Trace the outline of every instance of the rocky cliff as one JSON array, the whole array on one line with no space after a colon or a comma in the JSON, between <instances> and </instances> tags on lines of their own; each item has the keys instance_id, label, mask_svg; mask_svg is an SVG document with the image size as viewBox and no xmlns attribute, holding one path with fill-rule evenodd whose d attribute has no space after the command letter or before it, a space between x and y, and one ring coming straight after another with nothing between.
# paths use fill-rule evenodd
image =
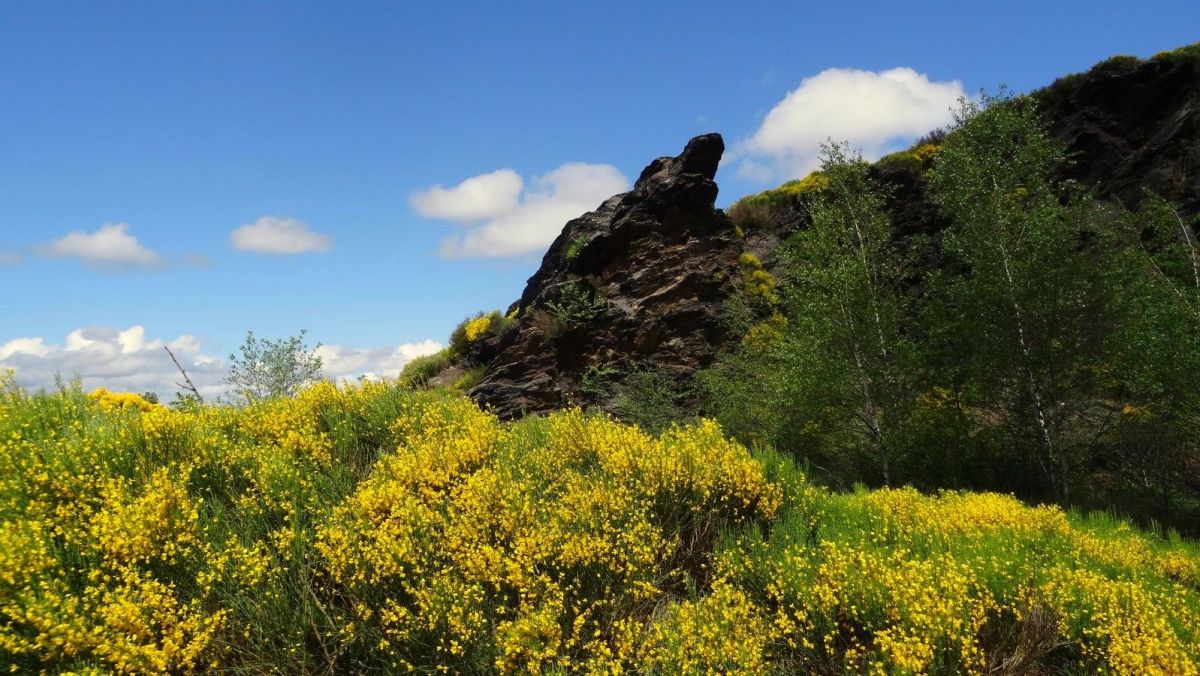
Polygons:
<instances>
[{"instance_id":1,"label":"rocky cliff","mask_svg":"<svg viewBox=\"0 0 1200 676\"><path fill-rule=\"evenodd\" d=\"M509 313L516 318L516 329L472 344L467 360L485 366L484 378L469 394L507 418L573 404L595 405L611 409L622 380L642 368L681 382L714 359L730 333L722 319L724 301L738 288L739 256L749 251L771 269L776 245L806 222L803 195L784 191L758 214L753 227L739 228L714 204L718 189L713 179L725 145L718 134L693 138L679 156L656 159L643 170L632 191L612 197L595 210L567 223ZM1086 73L1066 77L1033 94L1053 135L1065 144L1071 159L1063 174L1095 190L1100 197L1135 206L1146 187L1178 203L1189 218L1200 212L1200 46L1193 46L1145 60L1128 57L1111 58ZM942 226L936 206L927 199L921 163L908 161L880 161L872 171L890 191L889 207L897 240L916 233L935 234Z\"/></svg>"},{"instance_id":2,"label":"rocky cliff","mask_svg":"<svg viewBox=\"0 0 1200 676\"><path fill-rule=\"evenodd\" d=\"M725 147L718 133L694 137L678 156L657 158L642 171L632 191L612 197L594 210L567 223L509 313L517 317L516 329L473 346L470 357L487 365L484 379L469 394L505 418L577 403L606 405L608 393L595 389L598 379L615 379L635 368L652 368L669 376L689 374L712 361L726 334L721 318L722 301L733 291L732 281L743 248L727 215L713 206L719 189L713 179Z\"/></svg>"}]
</instances>

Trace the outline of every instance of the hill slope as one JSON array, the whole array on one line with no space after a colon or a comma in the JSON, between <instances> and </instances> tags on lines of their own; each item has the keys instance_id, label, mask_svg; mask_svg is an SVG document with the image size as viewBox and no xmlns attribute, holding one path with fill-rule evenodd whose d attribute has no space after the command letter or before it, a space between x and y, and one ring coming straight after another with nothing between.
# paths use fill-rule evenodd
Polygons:
<instances>
[{"instance_id":1,"label":"hill slope","mask_svg":"<svg viewBox=\"0 0 1200 676\"><path fill-rule=\"evenodd\" d=\"M993 494L944 493L926 497L910 489L835 494L811 485L789 460L731 443L711 421L653 436L605 418L567 411L505 424L461 396L376 384L338 388L326 382L284 399L241 409L216 407L177 412L129 397L89 397L76 390L30 396L5 384L0 396L0 667L17 673L188 672L354 673L407 671L468 673L611 672L862 673L1041 673L1196 674L1200 658L1200 553L1193 542L1156 537L1103 517L1083 517Z\"/></svg>"}]
</instances>

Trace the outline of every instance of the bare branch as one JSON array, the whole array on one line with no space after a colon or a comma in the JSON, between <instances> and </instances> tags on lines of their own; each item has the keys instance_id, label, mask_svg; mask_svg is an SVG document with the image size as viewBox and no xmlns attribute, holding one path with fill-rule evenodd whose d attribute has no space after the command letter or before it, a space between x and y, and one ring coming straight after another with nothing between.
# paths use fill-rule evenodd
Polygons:
<instances>
[{"instance_id":1,"label":"bare branch","mask_svg":"<svg viewBox=\"0 0 1200 676\"><path fill-rule=\"evenodd\" d=\"M175 365L182 375L186 384L182 383L176 383L179 387L190 390L200 404L204 403L203 398L183 367L169 348L164 345L164 349L168 354Z\"/></svg>"}]
</instances>

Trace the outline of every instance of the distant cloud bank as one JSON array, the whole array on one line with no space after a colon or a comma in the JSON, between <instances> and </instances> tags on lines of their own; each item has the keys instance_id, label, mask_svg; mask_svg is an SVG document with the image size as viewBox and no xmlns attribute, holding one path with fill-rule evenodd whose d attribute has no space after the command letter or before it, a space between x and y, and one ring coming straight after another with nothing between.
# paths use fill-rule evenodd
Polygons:
<instances>
[{"instance_id":1,"label":"distant cloud bank","mask_svg":"<svg viewBox=\"0 0 1200 676\"><path fill-rule=\"evenodd\" d=\"M258 218L254 223L241 225L230 233L230 242L236 250L277 255L289 255L313 252L328 252L332 247L332 239L328 236L310 230L307 224L297 219L269 215Z\"/></svg>"},{"instance_id":2,"label":"distant cloud bank","mask_svg":"<svg viewBox=\"0 0 1200 676\"><path fill-rule=\"evenodd\" d=\"M449 188L438 185L411 193L409 201L415 211L425 217L452 223L463 230L444 238L438 251L445 257L502 257L524 255L543 251L559 233L567 221L595 208L611 195L629 190L630 180L609 164L567 163L547 173L533 178L528 186L517 172L506 168L468 178Z\"/></svg>"},{"instance_id":3,"label":"distant cloud bank","mask_svg":"<svg viewBox=\"0 0 1200 676\"><path fill-rule=\"evenodd\" d=\"M879 72L834 68L805 79L769 111L756 131L737 145L735 153L741 160L737 173L745 178L766 182L803 176L819 166L819 145L826 140L848 141L869 159L900 149L914 138L952 121L951 111L965 94L960 81L934 81L910 68L896 68Z\"/></svg>"},{"instance_id":4,"label":"distant cloud bank","mask_svg":"<svg viewBox=\"0 0 1200 676\"><path fill-rule=\"evenodd\" d=\"M115 391L156 392L167 401L172 398L181 377L163 348L169 347L205 397L214 400L228 389L223 381L228 371L228 359L205 352L199 337L187 334L168 340L147 338L144 327L135 325L123 330L101 327L80 328L68 333L62 344L50 344L42 337L19 337L0 344L0 371L13 369L20 385L33 389L54 387L56 374L68 379L79 377L86 392L102 386ZM427 340L387 347L356 348L324 344L316 350L323 362L324 376L335 381L351 381L363 376L372 379L396 376L412 358L436 352L443 347L438 341Z\"/></svg>"}]
</instances>

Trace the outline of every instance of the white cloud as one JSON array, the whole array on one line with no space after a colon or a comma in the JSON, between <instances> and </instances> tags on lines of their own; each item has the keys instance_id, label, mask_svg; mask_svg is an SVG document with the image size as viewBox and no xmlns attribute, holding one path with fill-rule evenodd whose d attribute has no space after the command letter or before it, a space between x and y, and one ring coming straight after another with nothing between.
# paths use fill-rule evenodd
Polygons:
<instances>
[{"instance_id":1,"label":"white cloud","mask_svg":"<svg viewBox=\"0 0 1200 676\"><path fill-rule=\"evenodd\" d=\"M0 362L15 354L27 354L39 357L44 357L49 353L49 349L44 343L43 338L38 337L34 338L19 338L13 339L0 346Z\"/></svg>"},{"instance_id":2,"label":"white cloud","mask_svg":"<svg viewBox=\"0 0 1200 676\"><path fill-rule=\"evenodd\" d=\"M965 93L960 81L934 81L910 68L896 68L879 72L834 68L805 79L767 114L758 130L738 145L737 152L743 158L738 173L749 179L762 181L803 176L818 166L819 145L828 139L848 141L870 160L902 147L914 138L950 122L951 110Z\"/></svg>"},{"instance_id":3,"label":"white cloud","mask_svg":"<svg viewBox=\"0 0 1200 676\"><path fill-rule=\"evenodd\" d=\"M607 164L567 163L543 175L534 178L523 191L521 177L508 168L467 179L453 188L437 187L412 194L409 202L422 215L468 226L465 232L447 237L441 242L440 253L448 257L497 257L521 255L541 251L553 241L567 221L596 208L607 198L629 189L630 181L614 167Z\"/></svg>"},{"instance_id":4,"label":"white cloud","mask_svg":"<svg viewBox=\"0 0 1200 676\"><path fill-rule=\"evenodd\" d=\"M22 258L20 254L10 251L0 250L0 266L13 266L19 264Z\"/></svg>"},{"instance_id":5,"label":"white cloud","mask_svg":"<svg viewBox=\"0 0 1200 676\"><path fill-rule=\"evenodd\" d=\"M0 370L13 369L20 384L31 389L54 388L56 373L68 379L79 376L86 392L102 386L114 391L157 392L163 400L170 400L179 389L175 383L183 380L163 347L169 346L206 399L214 401L228 390L223 380L228 372L228 359L205 353L200 338L186 333L171 340L148 339L144 327L135 325L123 330L101 327L82 328L71 331L60 344L48 344L43 337L22 337L0 344ZM391 347L361 348L324 345L317 350L323 361L324 376L337 381L350 381L364 375L371 379L396 376L412 358L439 351L443 346L433 339Z\"/></svg>"},{"instance_id":6,"label":"white cloud","mask_svg":"<svg viewBox=\"0 0 1200 676\"><path fill-rule=\"evenodd\" d=\"M333 345L322 345L316 349L316 354L322 359L322 369L326 377L338 382L356 380L362 375L372 380L397 376L408 362L415 358L435 353L445 346L435 340L427 340L416 343L407 343L394 347L356 348Z\"/></svg>"},{"instance_id":7,"label":"white cloud","mask_svg":"<svg viewBox=\"0 0 1200 676\"><path fill-rule=\"evenodd\" d=\"M329 236L312 231L306 223L296 219L274 216L263 216L251 224L244 224L231 232L230 241L235 249L260 253L287 255L311 252L325 252L331 249L332 241Z\"/></svg>"},{"instance_id":8,"label":"white cloud","mask_svg":"<svg viewBox=\"0 0 1200 676\"><path fill-rule=\"evenodd\" d=\"M19 383L30 388L53 388L56 373L68 379L79 376L86 392L102 386L115 391L155 391L168 400L177 389L175 381L182 380L163 347L168 344L203 394L214 398L224 390L223 380L226 370L225 362L202 353L199 339L187 334L168 342L160 339L148 340L143 326L135 325L123 330L100 327L81 328L70 332L61 344L48 344L42 337L14 339L0 347L0 370L14 369Z\"/></svg>"},{"instance_id":9,"label":"white cloud","mask_svg":"<svg viewBox=\"0 0 1200 676\"><path fill-rule=\"evenodd\" d=\"M436 185L426 190L419 190L412 193L409 199L410 205L422 216L459 223L471 223L489 219L516 210L524 183L522 177L511 169L506 168L469 178L450 188Z\"/></svg>"},{"instance_id":10,"label":"white cloud","mask_svg":"<svg viewBox=\"0 0 1200 676\"><path fill-rule=\"evenodd\" d=\"M53 240L36 248L37 252L45 256L65 258L75 258L88 265L105 268L152 267L160 265L162 260L159 254L141 245L135 237L128 233L129 225L124 223L110 223L101 226L96 232L73 231L61 238Z\"/></svg>"}]
</instances>

